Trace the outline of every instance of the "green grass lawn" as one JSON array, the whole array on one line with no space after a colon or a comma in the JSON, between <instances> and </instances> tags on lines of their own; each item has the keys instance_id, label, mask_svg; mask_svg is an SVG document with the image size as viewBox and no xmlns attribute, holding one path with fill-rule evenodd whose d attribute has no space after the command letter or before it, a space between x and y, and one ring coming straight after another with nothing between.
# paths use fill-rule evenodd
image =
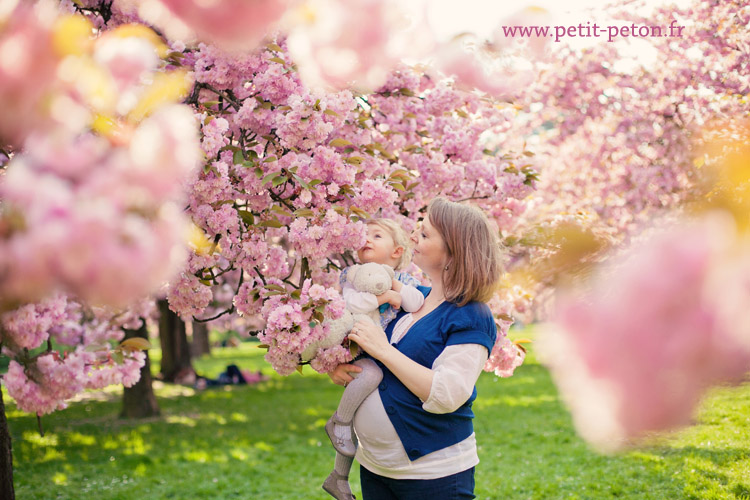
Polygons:
<instances>
[{"instance_id":1,"label":"green grass lawn","mask_svg":"<svg viewBox=\"0 0 750 500\"><path fill-rule=\"evenodd\" d=\"M331 468L334 455L322 427L336 406L342 389L307 367L303 376L278 377L262 359L263 352L250 342L235 348L215 349L211 357L194 362L198 372L214 377L231 363L272 376L270 381L250 386L235 386L198 392L186 387L158 384L156 390L163 416L141 421L119 420L121 390L90 394L61 411L43 418L45 437L38 435L36 418L16 410L12 402L7 406L12 435L17 499L330 499L319 487ZM750 499L750 386L717 390L707 399L696 426L654 441L650 447L615 456L601 456L591 451L576 435L546 370L531 356L510 380L483 373L478 384L479 397L474 406L481 464L477 468L477 497L490 499ZM351 483L359 499L358 473L355 468Z\"/></svg>"}]
</instances>

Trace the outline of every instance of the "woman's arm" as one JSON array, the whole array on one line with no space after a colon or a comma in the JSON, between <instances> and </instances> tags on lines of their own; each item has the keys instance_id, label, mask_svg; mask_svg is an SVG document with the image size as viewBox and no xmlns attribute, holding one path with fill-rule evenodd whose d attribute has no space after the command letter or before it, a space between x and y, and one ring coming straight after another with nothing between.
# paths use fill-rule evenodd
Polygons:
<instances>
[{"instance_id":1,"label":"woman's arm","mask_svg":"<svg viewBox=\"0 0 750 500\"><path fill-rule=\"evenodd\" d=\"M390 344L382 329L367 321L358 321L349 334L349 338L354 341L364 350L373 357L381 362L413 393L423 401L427 400L430 394L434 374L432 369L423 366L407 357Z\"/></svg>"},{"instance_id":2,"label":"woman's arm","mask_svg":"<svg viewBox=\"0 0 750 500\"><path fill-rule=\"evenodd\" d=\"M450 413L456 410L466 402L472 394L477 380L481 373L488 358L487 348L478 344L469 343L447 346L443 351L434 361L432 367L434 374L431 390L428 398L424 401L423 410L433 413Z\"/></svg>"}]
</instances>

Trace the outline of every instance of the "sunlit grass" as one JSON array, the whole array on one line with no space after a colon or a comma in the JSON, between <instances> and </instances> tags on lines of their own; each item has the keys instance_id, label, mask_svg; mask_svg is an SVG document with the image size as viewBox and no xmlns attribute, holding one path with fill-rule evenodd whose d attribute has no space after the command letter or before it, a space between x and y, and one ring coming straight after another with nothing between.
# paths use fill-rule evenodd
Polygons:
<instances>
[{"instance_id":1,"label":"sunlit grass","mask_svg":"<svg viewBox=\"0 0 750 500\"><path fill-rule=\"evenodd\" d=\"M262 359L264 351L244 342L239 348L215 349L212 357L195 361L197 372L215 378L230 362L252 371L260 369L272 379L252 386L231 386L200 391L169 384L154 384L163 416L141 420L120 420L121 389L74 401L68 409L42 418L46 436L38 436L36 418L18 411L11 402L7 411L13 439L16 492L19 499L327 499L320 485L330 470L334 456L322 427L337 405L342 390L311 370L285 378L277 376ZM720 389L711 395L699 417L700 425L654 440L650 447L615 456L596 455L577 437L546 370L535 361L532 350L527 362L511 379L500 379L484 373L478 384L479 397L474 406L481 464L477 470L477 496L482 499L750 499L750 387ZM360 497L356 467L352 477L353 490Z\"/></svg>"}]
</instances>

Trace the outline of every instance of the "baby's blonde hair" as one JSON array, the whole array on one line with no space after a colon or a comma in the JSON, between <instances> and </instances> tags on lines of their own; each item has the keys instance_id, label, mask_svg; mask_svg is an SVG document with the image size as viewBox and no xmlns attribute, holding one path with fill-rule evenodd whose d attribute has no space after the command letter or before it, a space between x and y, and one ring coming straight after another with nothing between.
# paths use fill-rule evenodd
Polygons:
<instances>
[{"instance_id":1,"label":"baby's blonde hair","mask_svg":"<svg viewBox=\"0 0 750 500\"><path fill-rule=\"evenodd\" d=\"M406 231L397 223L394 220L386 218L372 218L365 221L366 225L376 225L387 231L392 238L396 247L403 247L404 251L395 266L395 270L399 270L405 268L411 262L411 241Z\"/></svg>"}]
</instances>

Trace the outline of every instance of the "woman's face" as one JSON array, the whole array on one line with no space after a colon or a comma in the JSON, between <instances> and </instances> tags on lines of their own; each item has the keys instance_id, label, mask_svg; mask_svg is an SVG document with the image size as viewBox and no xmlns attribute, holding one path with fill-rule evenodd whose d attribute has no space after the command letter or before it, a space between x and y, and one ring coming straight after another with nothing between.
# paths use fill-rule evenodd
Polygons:
<instances>
[{"instance_id":1,"label":"woman's face","mask_svg":"<svg viewBox=\"0 0 750 500\"><path fill-rule=\"evenodd\" d=\"M415 264L432 277L438 276L448 263L448 255L444 240L439 233L430 222L427 216L413 233L411 238L414 243L413 256L412 258Z\"/></svg>"}]
</instances>

